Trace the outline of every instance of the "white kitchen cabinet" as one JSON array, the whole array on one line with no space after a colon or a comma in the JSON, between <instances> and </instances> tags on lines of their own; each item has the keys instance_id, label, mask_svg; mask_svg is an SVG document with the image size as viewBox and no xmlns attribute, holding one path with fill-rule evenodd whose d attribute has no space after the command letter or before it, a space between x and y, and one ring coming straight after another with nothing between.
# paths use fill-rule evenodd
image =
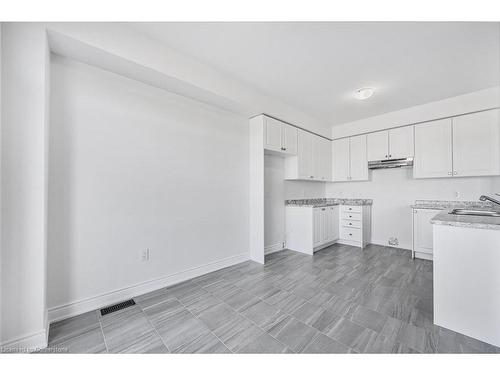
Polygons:
<instances>
[{"instance_id":1,"label":"white kitchen cabinet","mask_svg":"<svg viewBox=\"0 0 500 375\"><path fill-rule=\"evenodd\" d=\"M313 172L314 164L314 154L313 135L307 132L300 130L298 133L298 152L297 156L298 162L298 178L303 179L314 179L314 170Z\"/></svg>"},{"instance_id":2,"label":"white kitchen cabinet","mask_svg":"<svg viewBox=\"0 0 500 375\"><path fill-rule=\"evenodd\" d=\"M302 207L286 206L286 246L288 249L312 255L316 251L332 244L338 240L339 234L339 206L314 207Z\"/></svg>"},{"instance_id":3,"label":"white kitchen cabinet","mask_svg":"<svg viewBox=\"0 0 500 375\"><path fill-rule=\"evenodd\" d=\"M366 143L366 135L359 135L361 136L349 137L349 171L350 169L349 178L350 181L359 181L368 180L367 150Z\"/></svg>"},{"instance_id":4,"label":"white kitchen cabinet","mask_svg":"<svg viewBox=\"0 0 500 375\"><path fill-rule=\"evenodd\" d=\"M366 146L366 134L358 136L334 140L332 145L333 149L332 177L333 181L359 181L368 180L368 174Z\"/></svg>"},{"instance_id":5,"label":"white kitchen cabinet","mask_svg":"<svg viewBox=\"0 0 500 375\"><path fill-rule=\"evenodd\" d=\"M447 119L437 120L415 126L415 154L413 176L415 178L451 177L453 169L452 164L452 121L450 117Z\"/></svg>"},{"instance_id":6,"label":"white kitchen cabinet","mask_svg":"<svg viewBox=\"0 0 500 375\"><path fill-rule=\"evenodd\" d=\"M412 157L414 156L414 133L413 126L406 126L388 130L367 134L367 157L368 161L375 161L389 159L394 159Z\"/></svg>"},{"instance_id":7,"label":"white kitchen cabinet","mask_svg":"<svg viewBox=\"0 0 500 375\"><path fill-rule=\"evenodd\" d=\"M332 176L333 181L348 181L349 177L349 138L344 138L332 141L332 149L333 159L332 163L333 167Z\"/></svg>"},{"instance_id":8,"label":"white kitchen cabinet","mask_svg":"<svg viewBox=\"0 0 500 375\"><path fill-rule=\"evenodd\" d=\"M453 118L453 175L457 177L470 176L479 176L496 175L500 174L500 121L499 110L495 109L456 117Z\"/></svg>"},{"instance_id":9,"label":"white kitchen cabinet","mask_svg":"<svg viewBox=\"0 0 500 375\"><path fill-rule=\"evenodd\" d=\"M287 157L285 161L285 179L300 180L327 181L331 181L331 141L317 135L298 129L298 148L296 157Z\"/></svg>"},{"instance_id":10,"label":"white kitchen cabinet","mask_svg":"<svg viewBox=\"0 0 500 375\"><path fill-rule=\"evenodd\" d=\"M331 142L328 140L321 137L314 137L313 148L314 169L313 173L314 179L324 181L331 181L331 162L332 158L331 153Z\"/></svg>"},{"instance_id":11,"label":"white kitchen cabinet","mask_svg":"<svg viewBox=\"0 0 500 375\"><path fill-rule=\"evenodd\" d=\"M389 151L389 136L388 131L378 131L380 132L371 133L367 135L367 157L368 161L374 161L383 160L388 158Z\"/></svg>"},{"instance_id":12,"label":"white kitchen cabinet","mask_svg":"<svg viewBox=\"0 0 500 375\"><path fill-rule=\"evenodd\" d=\"M264 149L286 154L293 155L297 155L297 147L298 129L281 121L265 116L264 117Z\"/></svg>"},{"instance_id":13,"label":"white kitchen cabinet","mask_svg":"<svg viewBox=\"0 0 500 375\"><path fill-rule=\"evenodd\" d=\"M294 127L287 124L284 124L282 128L283 144L284 151L288 154L296 155L297 154L298 146L298 129Z\"/></svg>"},{"instance_id":14,"label":"white kitchen cabinet","mask_svg":"<svg viewBox=\"0 0 500 375\"><path fill-rule=\"evenodd\" d=\"M413 157L414 155L414 126L406 126L402 127L396 128L388 130L389 147L389 151L388 158L393 159Z\"/></svg>"},{"instance_id":15,"label":"white kitchen cabinet","mask_svg":"<svg viewBox=\"0 0 500 375\"><path fill-rule=\"evenodd\" d=\"M367 244L371 241L371 205L357 206L344 205L340 206L340 224L339 243L346 244L363 248Z\"/></svg>"},{"instance_id":16,"label":"white kitchen cabinet","mask_svg":"<svg viewBox=\"0 0 500 375\"><path fill-rule=\"evenodd\" d=\"M433 228L430 220L442 210L428 209L413 209L413 229L412 233L413 257L432 260L433 248Z\"/></svg>"}]
</instances>

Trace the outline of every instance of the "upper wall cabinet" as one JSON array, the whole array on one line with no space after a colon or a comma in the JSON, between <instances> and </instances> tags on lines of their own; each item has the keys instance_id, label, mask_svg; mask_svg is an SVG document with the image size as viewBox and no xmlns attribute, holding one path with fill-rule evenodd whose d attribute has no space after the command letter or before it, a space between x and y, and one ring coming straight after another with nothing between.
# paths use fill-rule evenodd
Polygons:
<instances>
[{"instance_id":1,"label":"upper wall cabinet","mask_svg":"<svg viewBox=\"0 0 500 375\"><path fill-rule=\"evenodd\" d=\"M391 129L390 128L389 132L389 158L394 159L412 157L414 156L414 125Z\"/></svg>"},{"instance_id":2,"label":"upper wall cabinet","mask_svg":"<svg viewBox=\"0 0 500 375\"><path fill-rule=\"evenodd\" d=\"M407 126L398 128L367 134L367 151L368 161L374 161L388 159L396 159L400 158L413 157L414 153L414 143L413 126Z\"/></svg>"},{"instance_id":3,"label":"upper wall cabinet","mask_svg":"<svg viewBox=\"0 0 500 375\"><path fill-rule=\"evenodd\" d=\"M353 137L340 139L332 141L333 155L333 181L359 181L368 180L367 153L367 135L361 135Z\"/></svg>"},{"instance_id":4,"label":"upper wall cabinet","mask_svg":"<svg viewBox=\"0 0 500 375\"><path fill-rule=\"evenodd\" d=\"M477 176L496 175L500 174L500 123L499 110L490 110L472 114L460 116L453 118L453 175L458 177L465 176Z\"/></svg>"},{"instance_id":5,"label":"upper wall cabinet","mask_svg":"<svg viewBox=\"0 0 500 375\"><path fill-rule=\"evenodd\" d=\"M415 149L414 178L451 177L500 175L500 123L499 110L495 109L422 124L415 127Z\"/></svg>"},{"instance_id":6,"label":"upper wall cabinet","mask_svg":"<svg viewBox=\"0 0 500 375\"><path fill-rule=\"evenodd\" d=\"M264 119L264 148L268 150L291 155L297 155L298 133L298 129L278 120L265 116Z\"/></svg>"},{"instance_id":7,"label":"upper wall cabinet","mask_svg":"<svg viewBox=\"0 0 500 375\"><path fill-rule=\"evenodd\" d=\"M331 148L330 141L326 139L308 132L298 129L298 143L297 156L286 158L285 163L285 179L292 179L322 181L331 181Z\"/></svg>"},{"instance_id":8,"label":"upper wall cabinet","mask_svg":"<svg viewBox=\"0 0 500 375\"><path fill-rule=\"evenodd\" d=\"M452 119L443 119L417 125L415 128L415 149L414 172L414 178L452 177Z\"/></svg>"}]
</instances>

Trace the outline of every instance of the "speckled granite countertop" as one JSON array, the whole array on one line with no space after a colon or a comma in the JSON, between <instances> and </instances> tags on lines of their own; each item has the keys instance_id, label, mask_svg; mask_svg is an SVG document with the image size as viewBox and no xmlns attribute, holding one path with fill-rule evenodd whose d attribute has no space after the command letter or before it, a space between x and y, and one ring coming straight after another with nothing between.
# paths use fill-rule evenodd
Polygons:
<instances>
[{"instance_id":1,"label":"speckled granite countertop","mask_svg":"<svg viewBox=\"0 0 500 375\"><path fill-rule=\"evenodd\" d=\"M472 201L453 201L431 200L415 200L415 204L411 205L412 208L417 209L436 209L441 210L450 208L461 208L474 209L478 208L483 209L493 209L494 204L490 202Z\"/></svg>"},{"instance_id":2,"label":"speckled granite countertop","mask_svg":"<svg viewBox=\"0 0 500 375\"><path fill-rule=\"evenodd\" d=\"M308 199L288 200L284 201L286 206L301 207L322 207L338 205L350 205L357 206L368 205L372 205L372 199L358 199L336 198L315 198L313 199Z\"/></svg>"},{"instance_id":3,"label":"speckled granite countertop","mask_svg":"<svg viewBox=\"0 0 500 375\"><path fill-rule=\"evenodd\" d=\"M432 224L444 225L461 227L472 228L485 229L496 230L500 230L500 217L495 217L455 215L450 214L450 209L445 209L431 219Z\"/></svg>"}]
</instances>

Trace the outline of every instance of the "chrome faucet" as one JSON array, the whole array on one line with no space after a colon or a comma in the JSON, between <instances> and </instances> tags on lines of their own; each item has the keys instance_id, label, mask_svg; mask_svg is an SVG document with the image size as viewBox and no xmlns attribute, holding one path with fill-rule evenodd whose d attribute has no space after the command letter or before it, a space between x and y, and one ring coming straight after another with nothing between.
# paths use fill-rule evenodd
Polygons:
<instances>
[{"instance_id":1,"label":"chrome faucet","mask_svg":"<svg viewBox=\"0 0 500 375\"><path fill-rule=\"evenodd\" d=\"M479 199L481 201L489 201L498 205L500 205L500 201L498 200L485 195L481 195ZM500 196L500 194L496 193L495 194L495 195Z\"/></svg>"}]
</instances>

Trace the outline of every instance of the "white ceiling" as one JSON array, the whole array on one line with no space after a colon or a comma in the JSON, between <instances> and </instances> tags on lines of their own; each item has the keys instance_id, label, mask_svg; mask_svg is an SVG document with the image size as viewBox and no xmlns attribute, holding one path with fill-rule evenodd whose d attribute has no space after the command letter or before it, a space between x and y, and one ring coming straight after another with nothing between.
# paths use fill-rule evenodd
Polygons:
<instances>
[{"instance_id":1,"label":"white ceiling","mask_svg":"<svg viewBox=\"0 0 500 375\"><path fill-rule=\"evenodd\" d=\"M225 73L332 125L339 124L498 85L500 72L500 23L470 23L460 22L424 23L409 22L387 23L360 22L352 23L329 22L325 23L139 23L131 25L137 30ZM373 97L364 102L352 98L354 90L364 86L374 87L377 91Z\"/></svg>"}]
</instances>

